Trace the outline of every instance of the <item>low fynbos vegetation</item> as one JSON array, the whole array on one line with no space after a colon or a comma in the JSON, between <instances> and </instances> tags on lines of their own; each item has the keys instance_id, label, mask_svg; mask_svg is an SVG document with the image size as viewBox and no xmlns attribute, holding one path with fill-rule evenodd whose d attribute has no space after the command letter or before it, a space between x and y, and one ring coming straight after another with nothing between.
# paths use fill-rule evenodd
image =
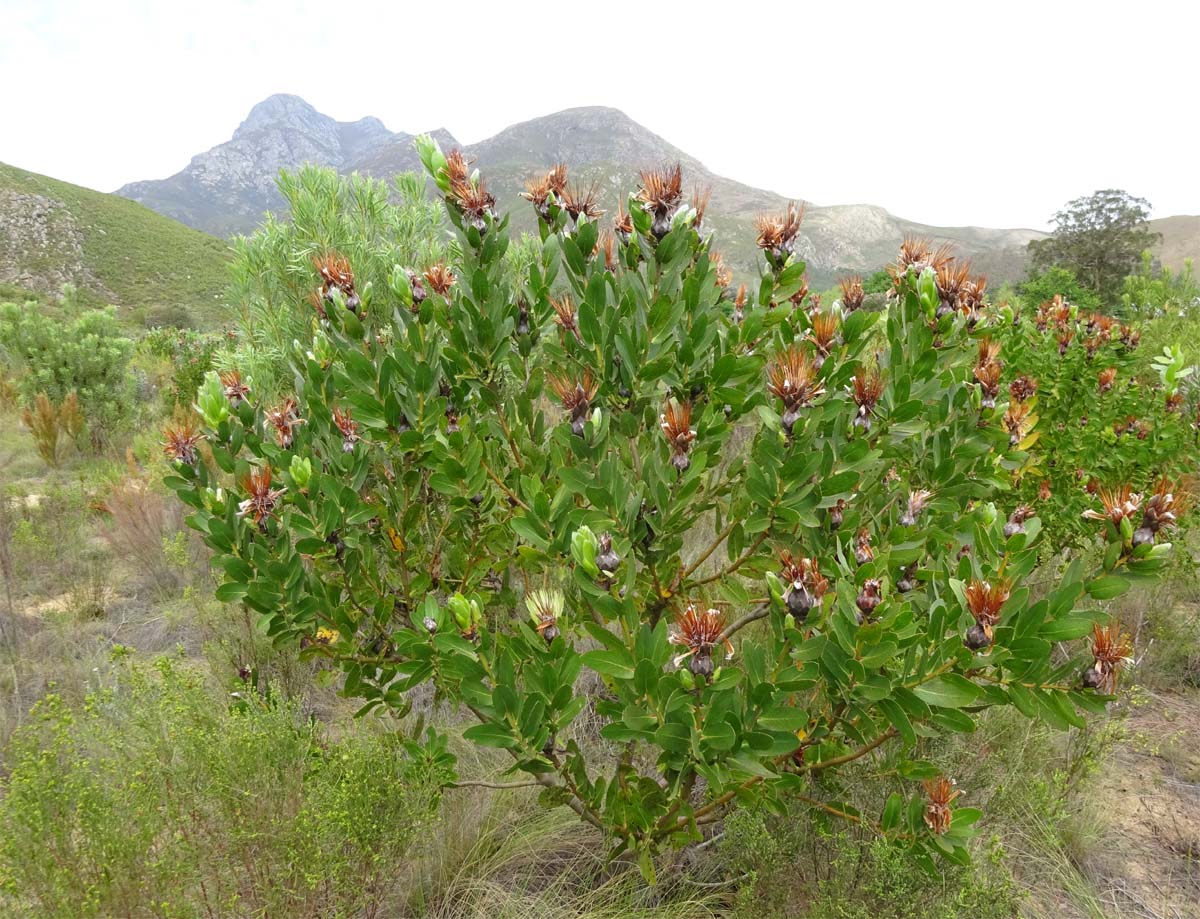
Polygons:
<instances>
[{"instance_id":1,"label":"low fynbos vegetation","mask_svg":"<svg viewBox=\"0 0 1200 919\"><path fill-rule=\"evenodd\" d=\"M446 777L444 750L358 729L335 742L291 706L246 691L231 705L216 701L199 678L180 662L163 659L155 666L123 665L114 684L89 696L81 709L49 694L10 743L5 794L0 803L0 884L20 914L67 919L94 916L374 916L383 900L392 895L406 857L433 815Z\"/></svg>"},{"instance_id":2,"label":"low fynbos vegetation","mask_svg":"<svg viewBox=\"0 0 1200 919\"><path fill-rule=\"evenodd\" d=\"M969 805L939 764L920 755L919 739L972 731L983 710L1001 706L1064 729L1105 708L1132 648L1102 603L1161 570L1186 500L1165 459L1184 439L1155 414L1138 414L1154 448L1127 447L1120 466L1102 462L1084 533L1061 523L1080 508L1025 501L1019 491L1038 462L1032 376L1051 376L986 297L986 281L942 251L909 239L891 269L891 292L880 311L865 310L863 284L847 278L835 303L815 305L796 248L802 210L761 217L756 238L766 264L755 290L733 284L705 223L705 193L686 194L678 166L649 171L605 230L594 198L559 166L528 186L542 245L523 273L509 271L507 224L478 170L424 138L417 148L442 197L457 244L432 265L386 264L370 249L278 251L292 286L263 292L276 314L308 309L307 334L290 352L292 391L262 393L238 365L208 376L196 402L204 425L179 421L163 437L176 490L224 576L216 596L254 610L267 634L343 671L345 693L402 714L423 683L473 717L466 739L505 751L550 805L565 805L613 840L609 855L635 857L650 880L662 850L696 841L740 805L814 808L867 828L929 868L940 855L963 863L982 811ZM866 807L839 799L821 779L889 748L902 785ZM1071 536L1100 549L1056 569L1053 583L1034 593L1028 580L1041 560L1057 558ZM1077 345L1083 362L1132 345L1120 333ZM1066 355L1082 318L1062 303L1055 347ZM588 709L604 743L580 743L575 723Z\"/></svg>"}]
</instances>

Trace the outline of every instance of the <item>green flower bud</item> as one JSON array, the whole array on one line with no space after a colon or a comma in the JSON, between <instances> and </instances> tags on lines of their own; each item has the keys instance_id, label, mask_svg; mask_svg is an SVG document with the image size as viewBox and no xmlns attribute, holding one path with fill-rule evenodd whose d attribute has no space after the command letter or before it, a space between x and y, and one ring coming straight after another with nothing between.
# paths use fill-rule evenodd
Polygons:
<instances>
[{"instance_id":1,"label":"green flower bud","mask_svg":"<svg viewBox=\"0 0 1200 919\"><path fill-rule=\"evenodd\" d=\"M576 530L571 539L571 550L574 561L592 577L598 577L600 573L596 560L599 546L597 538L590 528L585 525Z\"/></svg>"},{"instance_id":2,"label":"green flower bud","mask_svg":"<svg viewBox=\"0 0 1200 919\"><path fill-rule=\"evenodd\" d=\"M229 404L224 392L224 388L216 371L209 371L205 376L204 380L198 391L195 408L210 428L216 428L230 415Z\"/></svg>"},{"instance_id":3,"label":"green flower bud","mask_svg":"<svg viewBox=\"0 0 1200 919\"><path fill-rule=\"evenodd\" d=\"M296 486L302 489L306 487L311 479L312 469L311 461L308 457L303 458L293 454L288 472Z\"/></svg>"}]
</instances>

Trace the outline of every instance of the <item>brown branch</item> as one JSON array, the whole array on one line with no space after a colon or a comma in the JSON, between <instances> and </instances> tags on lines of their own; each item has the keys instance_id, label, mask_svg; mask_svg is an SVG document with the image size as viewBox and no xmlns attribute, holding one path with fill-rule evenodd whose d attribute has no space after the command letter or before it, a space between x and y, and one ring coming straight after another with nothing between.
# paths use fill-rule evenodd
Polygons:
<instances>
[{"instance_id":1,"label":"brown branch","mask_svg":"<svg viewBox=\"0 0 1200 919\"><path fill-rule=\"evenodd\" d=\"M767 531L763 531L751 546L747 548L743 554L720 571L713 575L695 581L696 586L707 584L721 579L734 572L748 561L767 538Z\"/></svg>"},{"instance_id":2,"label":"brown branch","mask_svg":"<svg viewBox=\"0 0 1200 919\"><path fill-rule=\"evenodd\" d=\"M526 787L536 787L542 784L535 780L504 783L479 780L466 780L452 783L444 787L452 789L458 789L472 787L478 787L492 789L512 789Z\"/></svg>"},{"instance_id":3,"label":"brown branch","mask_svg":"<svg viewBox=\"0 0 1200 919\"><path fill-rule=\"evenodd\" d=\"M496 485L501 488L510 499L527 512L531 509L496 475L486 463L481 460L481 463L486 472Z\"/></svg>"},{"instance_id":4,"label":"brown branch","mask_svg":"<svg viewBox=\"0 0 1200 919\"><path fill-rule=\"evenodd\" d=\"M676 580L676 585L697 570L728 537L739 522L734 518L714 539L692 564L681 570Z\"/></svg>"},{"instance_id":5,"label":"brown branch","mask_svg":"<svg viewBox=\"0 0 1200 919\"><path fill-rule=\"evenodd\" d=\"M769 604L764 604L747 613L725 628L719 640L724 641L729 639L744 627L756 621L766 618L770 611Z\"/></svg>"}]
</instances>

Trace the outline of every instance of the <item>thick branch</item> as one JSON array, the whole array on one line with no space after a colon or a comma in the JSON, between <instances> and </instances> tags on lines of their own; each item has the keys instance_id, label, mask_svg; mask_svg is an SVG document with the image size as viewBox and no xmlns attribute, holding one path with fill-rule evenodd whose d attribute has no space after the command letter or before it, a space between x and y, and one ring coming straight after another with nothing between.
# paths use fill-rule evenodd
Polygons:
<instances>
[{"instance_id":1,"label":"thick branch","mask_svg":"<svg viewBox=\"0 0 1200 919\"><path fill-rule=\"evenodd\" d=\"M729 640L735 634L746 626L756 621L766 618L770 611L770 604L764 604L747 613L726 627L720 638L721 641Z\"/></svg>"}]
</instances>

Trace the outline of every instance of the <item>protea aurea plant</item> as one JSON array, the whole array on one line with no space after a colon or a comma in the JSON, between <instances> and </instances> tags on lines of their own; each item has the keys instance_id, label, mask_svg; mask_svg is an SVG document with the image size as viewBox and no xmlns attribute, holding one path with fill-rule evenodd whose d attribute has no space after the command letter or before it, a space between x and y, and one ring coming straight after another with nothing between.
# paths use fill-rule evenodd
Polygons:
<instances>
[{"instance_id":1,"label":"protea aurea plant","mask_svg":"<svg viewBox=\"0 0 1200 919\"><path fill-rule=\"evenodd\" d=\"M960 295L971 282L971 264L964 260L945 260L936 268L936 283L939 302L936 312L937 319L958 311Z\"/></svg>"},{"instance_id":2,"label":"protea aurea plant","mask_svg":"<svg viewBox=\"0 0 1200 919\"><path fill-rule=\"evenodd\" d=\"M248 399L250 392L249 386L243 379L240 372L236 370L219 372L219 379L223 388L224 395L235 408Z\"/></svg>"},{"instance_id":3,"label":"protea aurea plant","mask_svg":"<svg viewBox=\"0 0 1200 919\"><path fill-rule=\"evenodd\" d=\"M576 379L564 374L551 374L546 378L550 386L569 413L572 433L581 438L584 434L587 420L591 412L592 403L598 391L599 383L594 379L590 368L585 370L582 376Z\"/></svg>"},{"instance_id":4,"label":"protea aurea plant","mask_svg":"<svg viewBox=\"0 0 1200 919\"><path fill-rule=\"evenodd\" d=\"M636 198L651 216L651 232L658 241L664 238L670 230L675 215L679 210L683 200L681 166L677 163L673 167L645 170L640 173L642 185L637 194Z\"/></svg>"},{"instance_id":5,"label":"protea aurea plant","mask_svg":"<svg viewBox=\"0 0 1200 919\"><path fill-rule=\"evenodd\" d=\"M284 449L290 449L294 441L295 427L305 422L299 415L297 400L293 397L287 397L279 404L266 412L266 421L274 429L278 445Z\"/></svg>"},{"instance_id":6,"label":"protea aurea plant","mask_svg":"<svg viewBox=\"0 0 1200 919\"><path fill-rule=\"evenodd\" d=\"M1182 492L1180 483L1173 482L1166 477L1161 477L1154 490L1145 501L1141 524L1133 535L1133 546L1153 545L1156 535L1160 530L1172 528L1177 524L1179 515L1187 509L1188 496Z\"/></svg>"},{"instance_id":7,"label":"protea aurea plant","mask_svg":"<svg viewBox=\"0 0 1200 919\"><path fill-rule=\"evenodd\" d=\"M547 223L553 219L549 208L566 191L567 171L565 164L557 163L547 173L526 182L525 190L520 193L521 197L532 203L539 217Z\"/></svg>"},{"instance_id":8,"label":"protea aurea plant","mask_svg":"<svg viewBox=\"0 0 1200 919\"><path fill-rule=\"evenodd\" d=\"M901 526L914 526L924 511L933 495L932 490L922 489L915 489L910 492L898 521Z\"/></svg>"},{"instance_id":9,"label":"protea aurea plant","mask_svg":"<svg viewBox=\"0 0 1200 919\"><path fill-rule=\"evenodd\" d=\"M342 437L343 441L342 449L344 453L353 453L356 443L361 440L358 430L358 423L354 421L350 410L334 407L332 411L332 416L334 423Z\"/></svg>"},{"instance_id":10,"label":"protea aurea plant","mask_svg":"<svg viewBox=\"0 0 1200 919\"><path fill-rule=\"evenodd\" d=\"M707 679L712 677L716 667L712 654L719 646L724 645L726 661L733 656L734 650L732 643L724 636L727 620L726 615L713 607L702 611L693 604L689 604L684 611L675 617L675 626L669 637L670 643L687 649L675 657L673 663L677 667L687 660L690 672L695 676Z\"/></svg>"},{"instance_id":11,"label":"protea aurea plant","mask_svg":"<svg viewBox=\"0 0 1200 919\"><path fill-rule=\"evenodd\" d=\"M853 421L853 425L866 431L870 430L872 417L879 399L883 393L884 385L883 377L877 365L871 364L860 369L851 380L852 396L857 408Z\"/></svg>"},{"instance_id":12,"label":"protea aurea plant","mask_svg":"<svg viewBox=\"0 0 1200 919\"><path fill-rule=\"evenodd\" d=\"M803 408L811 407L815 399L825 392L817 377L818 368L803 348L791 344L767 365L767 385L769 391L783 402L784 410L781 420L785 432L790 436Z\"/></svg>"},{"instance_id":13,"label":"protea aurea plant","mask_svg":"<svg viewBox=\"0 0 1200 919\"><path fill-rule=\"evenodd\" d=\"M631 215L625 209L623 203L619 202L617 212L613 220L613 231L623 244L628 243L634 231Z\"/></svg>"},{"instance_id":14,"label":"protea aurea plant","mask_svg":"<svg viewBox=\"0 0 1200 919\"><path fill-rule=\"evenodd\" d=\"M960 314L965 318L968 329L974 328L981 318L983 309L986 304L986 297L987 277L980 275L966 281L958 292L957 307Z\"/></svg>"},{"instance_id":15,"label":"protea aurea plant","mask_svg":"<svg viewBox=\"0 0 1200 919\"><path fill-rule=\"evenodd\" d=\"M561 634L560 623L563 615L565 599L561 591L536 589L526 595L525 604L536 631L549 645Z\"/></svg>"},{"instance_id":16,"label":"protea aurea plant","mask_svg":"<svg viewBox=\"0 0 1200 919\"><path fill-rule=\"evenodd\" d=\"M264 533L267 520L275 517L275 509L278 502L285 492L286 488L271 488L273 473L269 464L248 473L241 481L241 486L248 496L238 504L238 516L248 518Z\"/></svg>"},{"instance_id":17,"label":"protea aurea plant","mask_svg":"<svg viewBox=\"0 0 1200 919\"><path fill-rule=\"evenodd\" d=\"M804 207L797 209L795 203L789 203L785 211L780 215L760 215L756 218L757 246L764 251L773 268L779 268L794 254L796 241L804 215Z\"/></svg>"},{"instance_id":18,"label":"protea aurea plant","mask_svg":"<svg viewBox=\"0 0 1200 919\"><path fill-rule=\"evenodd\" d=\"M780 578L787 586L783 596L783 601L786 609L798 622L803 623L813 608L820 605L829 588L829 580L820 573L818 559L809 557L797 557L785 550L780 556L781 567Z\"/></svg>"},{"instance_id":19,"label":"protea aurea plant","mask_svg":"<svg viewBox=\"0 0 1200 919\"><path fill-rule=\"evenodd\" d=\"M1093 626L1092 650L1093 664L1082 673L1082 683L1085 688L1094 689L1106 695L1112 695L1117 689L1120 667L1132 662L1133 644L1129 635L1125 633L1119 621L1114 621L1105 627L1097 623Z\"/></svg>"},{"instance_id":20,"label":"protea aurea plant","mask_svg":"<svg viewBox=\"0 0 1200 919\"><path fill-rule=\"evenodd\" d=\"M487 189L485 180L477 175L472 175L465 156L456 149L447 154L445 171L449 181L447 200L454 203L466 224L473 227L481 234L486 232L489 218L495 218L495 198Z\"/></svg>"},{"instance_id":21,"label":"protea aurea plant","mask_svg":"<svg viewBox=\"0 0 1200 919\"><path fill-rule=\"evenodd\" d=\"M573 223L577 223L580 217L585 217L589 219L596 219L604 215L604 211L599 208L598 203L599 192L596 183L585 188L580 186L566 189L559 193L559 199L563 208L571 218Z\"/></svg>"},{"instance_id":22,"label":"protea aurea plant","mask_svg":"<svg viewBox=\"0 0 1200 919\"><path fill-rule=\"evenodd\" d=\"M1002 608L1011 595L1011 582L1003 579L988 581L976 579L969 582L964 590L968 610L976 622L967 630L965 644L973 650L980 650L991 645L994 639L993 628L999 621Z\"/></svg>"},{"instance_id":23,"label":"protea aurea plant","mask_svg":"<svg viewBox=\"0 0 1200 919\"><path fill-rule=\"evenodd\" d=\"M928 779L924 781L927 800L923 816L924 821L934 835L945 835L951 826L953 815L950 805L961 795L955 787L955 783L945 777L934 779Z\"/></svg>"},{"instance_id":24,"label":"protea aurea plant","mask_svg":"<svg viewBox=\"0 0 1200 919\"><path fill-rule=\"evenodd\" d=\"M1036 420L1029 402L1012 401L1009 405L1002 419L1005 430L1009 433L1009 440L1010 446L1016 447L1028 437Z\"/></svg>"},{"instance_id":25,"label":"protea aurea plant","mask_svg":"<svg viewBox=\"0 0 1200 919\"><path fill-rule=\"evenodd\" d=\"M840 300L844 311L850 313L862 307L865 296L861 277L857 275L850 275L839 280L839 286L841 294Z\"/></svg>"},{"instance_id":26,"label":"protea aurea plant","mask_svg":"<svg viewBox=\"0 0 1200 919\"><path fill-rule=\"evenodd\" d=\"M323 311L323 302L333 302L336 290L340 294L347 309L356 313L361 305L361 300L356 292L353 272L347 259L335 253L312 257L312 262L322 280L322 285L318 292L319 297L318 308Z\"/></svg>"},{"instance_id":27,"label":"protea aurea plant","mask_svg":"<svg viewBox=\"0 0 1200 919\"><path fill-rule=\"evenodd\" d=\"M896 261L886 269L892 278L894 285L899 286L910 270L919 275L927 268L931 268L937 273L942 271L952 260L952 246L945 244L934 250L929 240L906 235L901 244Z\"/></svg>"},{"instance_id":28,"label":"protea aurea plant","mask_svg":"<svg viewBox=\"0 0 1200 919\"><path fill-rule=\"evenodd\" d=\"M860 566L864 565L874 560L875 556L874 550L871 543L871 536L870 531L866 528L861 528L856 535L854 550L854 555L856 563Z\"/></svg>"},{"instance_id":29,"label":"protea aurea plant","mask_svg":"<svg viewBox=\"0 0 1200 919\"><path fill-rule=\"evenodd\" d=\"M815 351L813 363L816 370L820 370L824 363L838 343L838 333L840 325L840 319L836 312L829 311L814 312L810 317L810 328L806 338L813 344Z\"/></svg>"},{"instance_id":30,"label":"protea aurea plant","mask_svg":"<svg viewBox=\"0 0 1200 919\"><path fill-rule=\"evenodd\" d=\"M444 298L449 294L457 279L455 273L443 262L437 262L424 272L423 276L432 291Z\"/></svg>"},{"instance_id":31,"label":"protea aurea plant","mask_svg":"<svg viewBox=\"0 0 1200 919\"><path fill-rule=\"evenodd\" d=\"M198 445L205 437L190 420L185 420L177 424L168 426L164 433L164 440L161 445L167 458L175 462L190 466L195 466L199 460Z\"/></svg>"},{"instance_id":32,"label":"protea aurea plant","mask_svg":"<svg viewBox=\"0 0 1200 919\"><path fill-rule=\"evenodd\" d=\"M692 443L696 438L697 432L691 428L691 417L692 407L690 403L668 400L660 417L660 427L672 453L671 463L681 473L687 470L690 465L689 451Z\"/></svg>"},{"instance_id":33,"label":"protea aurea plant","mask_svg":"<svg viewBox=\"0 0 1200 919\"><path fill-rule=\"evenodd\" d=\"M878 578L867 578L863 583L856 598L857 616L860 625L870 620L875 610L882 601L881 593L882 583Z\"/></svg>"}]
</instances>

